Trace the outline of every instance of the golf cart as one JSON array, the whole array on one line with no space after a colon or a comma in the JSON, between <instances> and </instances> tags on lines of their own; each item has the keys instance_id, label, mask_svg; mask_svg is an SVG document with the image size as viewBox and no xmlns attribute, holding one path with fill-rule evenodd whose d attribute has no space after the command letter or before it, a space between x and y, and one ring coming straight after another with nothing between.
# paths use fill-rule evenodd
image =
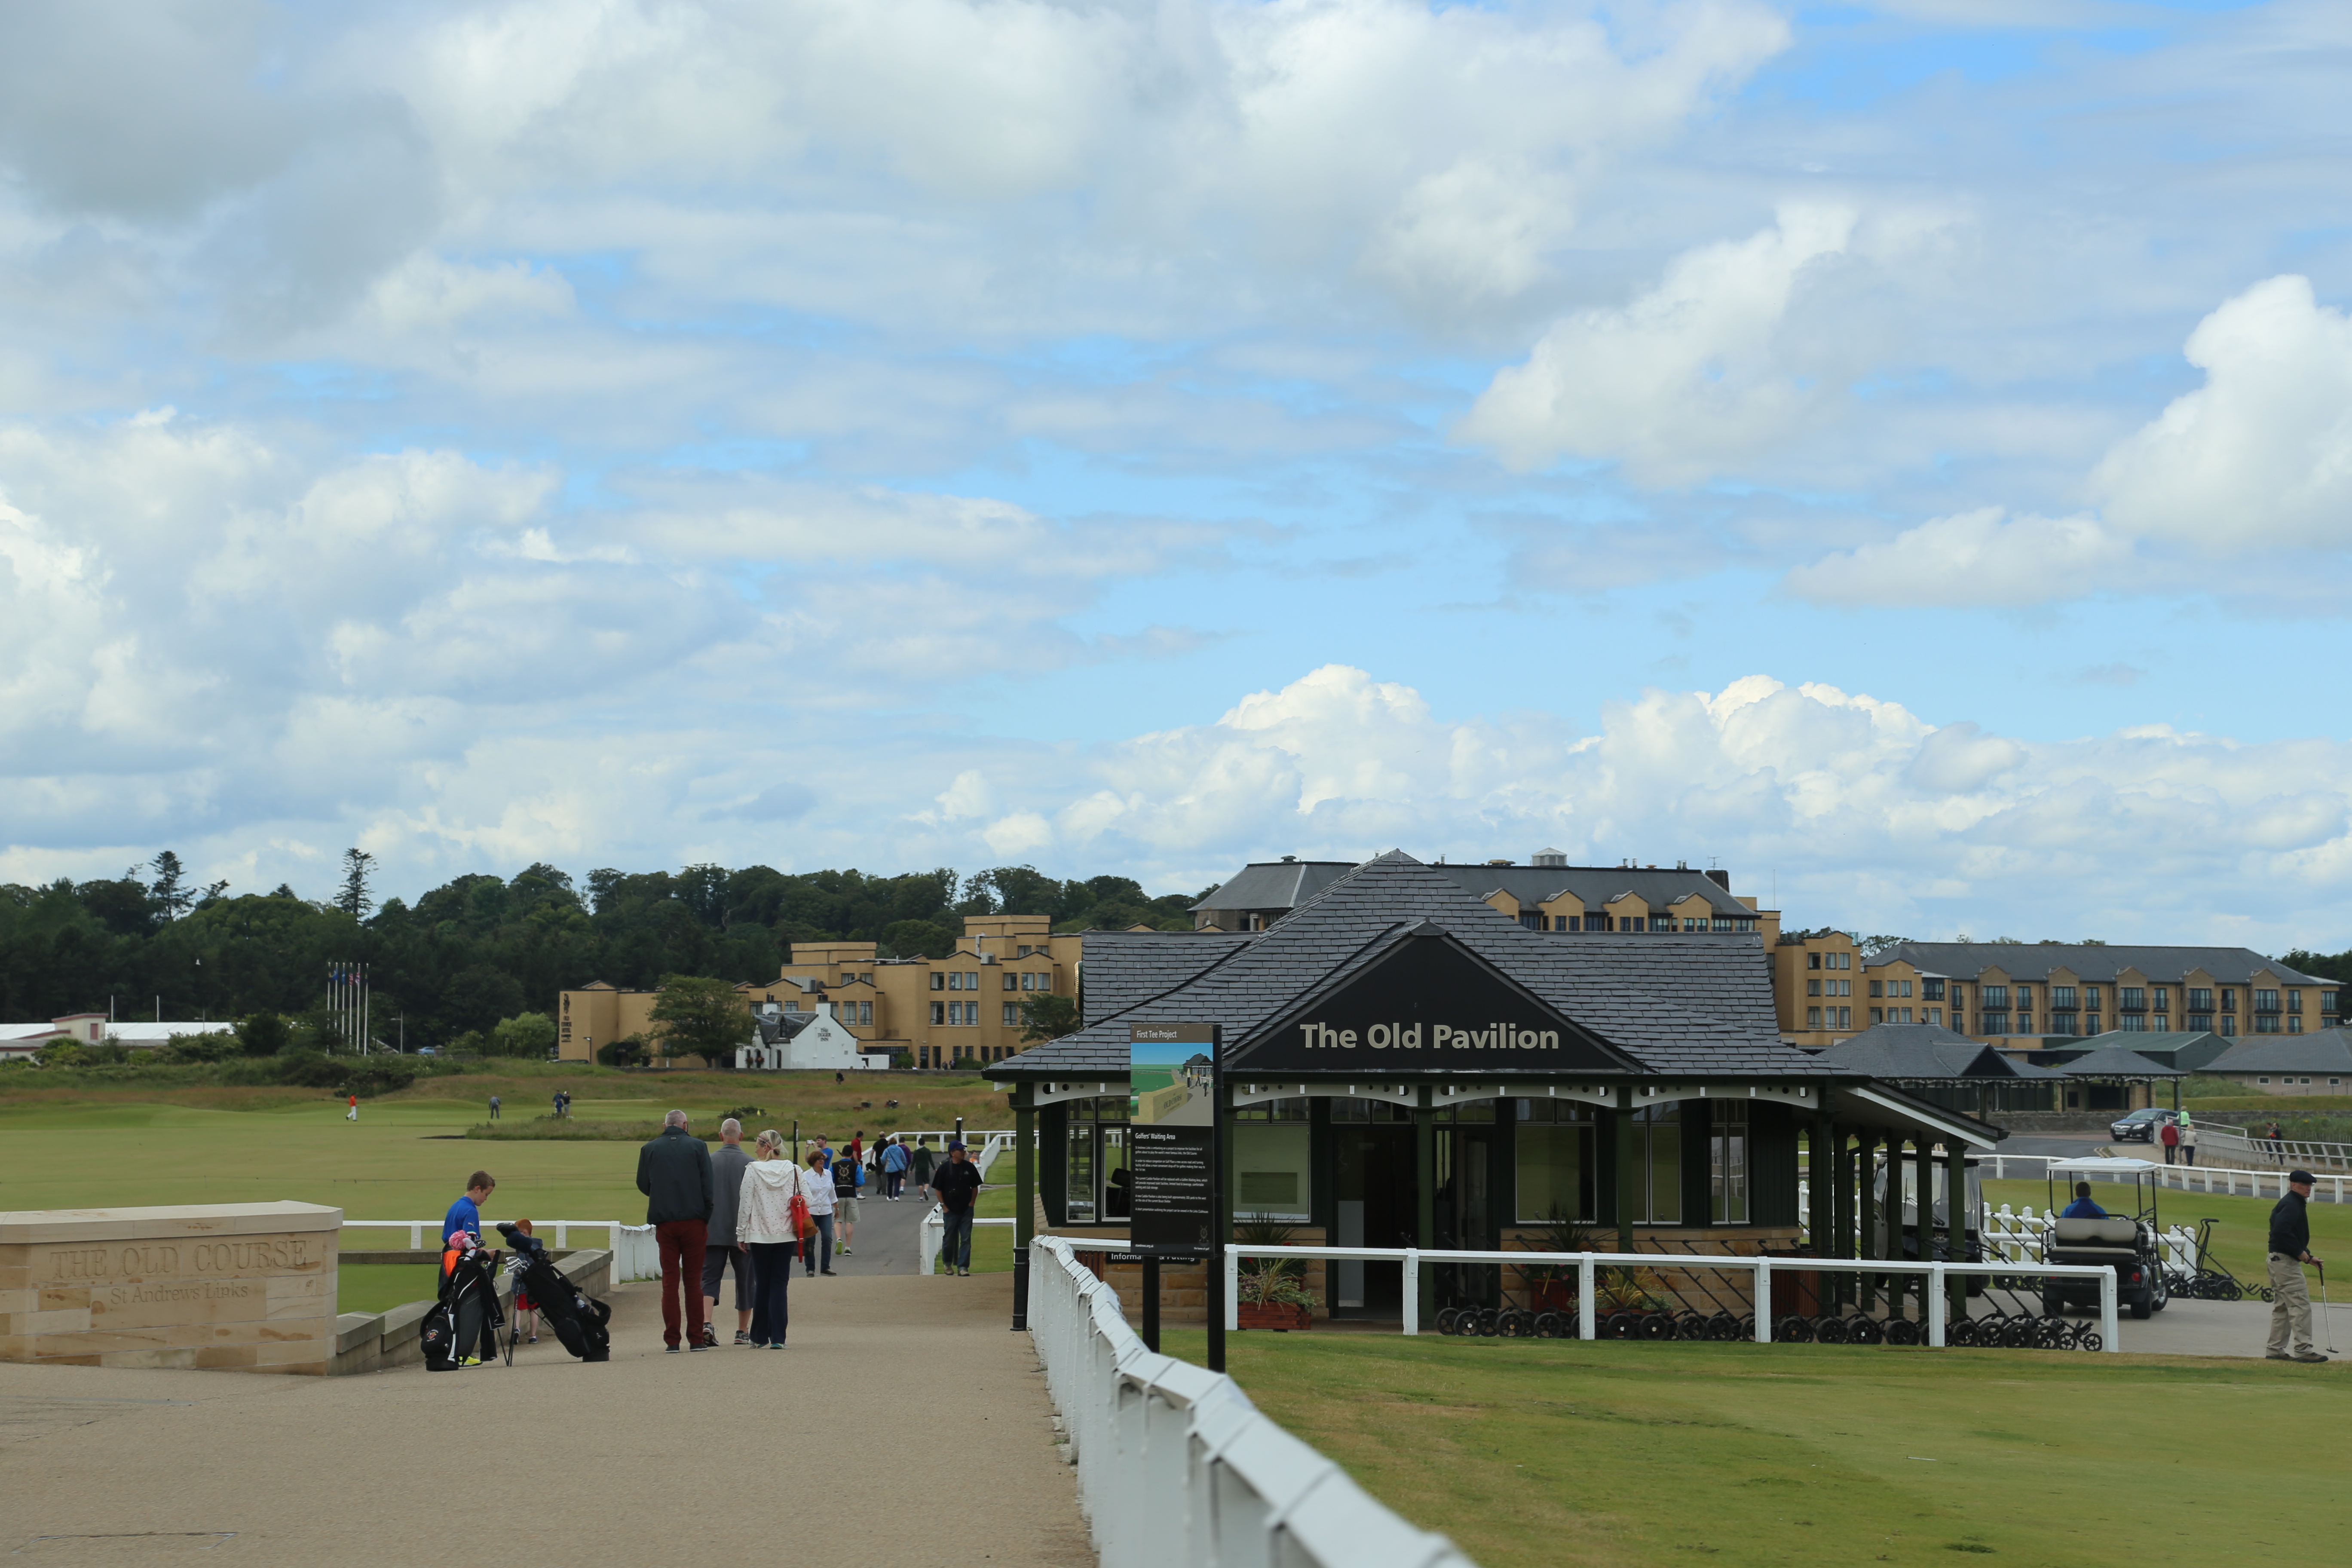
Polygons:
<instances>
[{"instance_id":1,"label":"golf cart","mask_svg":"<svg viewBox=\"0 0 2352 1568\"><path fill-rule=\"evenodd\" d=\"M2115 1270L2119 1301L2135 1319L2145 1320L2166 1306L2170 1292L2159 1258L2157 1173L2162 1168L2149 1161L2117 1156L2051 1161L2047 1168L2050 1212L2056 1216L2072 1201L2074 1184L2088 1180L2106 1186L2111 1212L2106 1218L2055 1218L2045 1243L2044 1260L2050 1264L2104 1266ZM2051 1277L2042 1281L2043 1315L2057 1316L2069 1305L2098 1306L2100 1292L2097 1280L2080 1277Z\"/></svg>"}]
</instances>

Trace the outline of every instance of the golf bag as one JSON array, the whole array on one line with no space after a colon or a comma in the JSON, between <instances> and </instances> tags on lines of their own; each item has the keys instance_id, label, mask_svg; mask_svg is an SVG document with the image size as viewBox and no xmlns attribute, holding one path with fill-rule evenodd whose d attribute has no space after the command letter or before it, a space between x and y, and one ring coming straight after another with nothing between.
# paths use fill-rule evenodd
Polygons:
<instances>
[{"instance_id":1,"label":"golf bag","mask_svg":"<svg viewBox=\"0 0 2352 1568\"><path fill-rule=\"evenodd\" d=\"M517 1290L531 1299L565 1350L587 1363L609 1360L609 1305L588 1297L558 1269L541 1241L503 1222L498 1226L524 1265L515 1276Z\"/></svg>"},{"instance_id":2,"label":"golf bag","mask_svg":"<svg viewBox=\"0 0 2352 1568\"><path fill-rule=\"evenodd\" d=\"M471 1249L459 1255L443 1272L437 1300L420 1325L420 1341L428 1372L456 1369L463 1356L478 1356L485 1365L497 1358L499 1331L504 1321L494 1284L496 1256Z\"/></svg>"}]
</instances>

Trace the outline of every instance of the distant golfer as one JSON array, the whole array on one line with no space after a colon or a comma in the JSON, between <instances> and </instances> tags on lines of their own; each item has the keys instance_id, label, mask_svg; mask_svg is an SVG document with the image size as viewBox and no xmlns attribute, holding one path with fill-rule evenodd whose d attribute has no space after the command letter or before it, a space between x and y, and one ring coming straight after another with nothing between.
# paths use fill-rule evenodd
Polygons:
<instances>
[{"instance_id":1,"label":"distant golfer","mask_svg":"<svg viewBox=\"0 0 2352 1568\"><path fill-rule=\"evenodd\" d=\"M2093 1200L2089 1182L2077 1182L2074 1201L2061 1212L2061 1218L2108 1218L2105 1211Z\"/></svg>"},{"instance_id":2,"label":"distant golfer","mask_svg":"<svg viewBox=\"0 0 2352 1568\"><path fill-rule=\"evenodd\" d=\"M2314 1347L2311 1315L2304 1263L2325 1267L2309 1253L2309 1229L2306 1206L2315 1181L2311 1173L2299 1168L2288 1174L2289 1191L2274 1206L2270 1220L2267 1259L2273 1300L2266 1358L2320 1363L2330 1359ZM2290 1333L2294 1348L2289 1354Z\"/></svg>"},{"instance_id":3,"label":"distant golfer","mask_svg":"<svg viewBox=\"0 0 2352 1568\"><path fill-rule=\"evenodd\" d=\"M353 1122L357 1121L357 1100L355 1091L349 1096L349 1105L346 1120Z\"/></svg>"},{"instance_id":4,"label":"distant golfer","mask_svg":"<svg viewBox=\"0 0 2352 1568\"><path fill-rule=\"evenodd\" d=\"M501 1103L499 1096L494 1093L489 1097L488 1105L490 1120L494 1121L500 1119L500 1112Z\"/></svg>"}]
</instances>

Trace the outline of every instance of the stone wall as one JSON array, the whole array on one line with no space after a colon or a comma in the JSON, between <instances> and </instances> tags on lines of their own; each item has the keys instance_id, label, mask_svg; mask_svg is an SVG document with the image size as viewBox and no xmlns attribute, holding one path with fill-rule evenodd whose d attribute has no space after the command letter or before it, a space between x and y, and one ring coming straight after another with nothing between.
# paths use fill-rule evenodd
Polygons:
<instances>
[{"instance_id":1,"label":"stone wall","mask_svg":"<svg viewBox=\"0 0 2352 1568\"><path fill-rule=\"evenodd\" d=\"M340 1210L297 1202L215 1205L0 1213L0 1360L62 1364L242 1370L325 1374L333 1357Z\"/></svg>"}]
</instances>

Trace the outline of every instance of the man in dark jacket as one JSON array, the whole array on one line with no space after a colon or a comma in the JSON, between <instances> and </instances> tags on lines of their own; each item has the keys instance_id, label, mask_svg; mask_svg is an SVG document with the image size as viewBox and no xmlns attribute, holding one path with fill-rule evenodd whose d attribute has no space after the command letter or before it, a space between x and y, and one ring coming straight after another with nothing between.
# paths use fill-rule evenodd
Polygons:
<instances>
[{"instance_id":1,"label":"man in dark jacket","mask_svg":"<svg viewBox=\"0 0 2352 1568\"><path fill-rule=\"evenodd\" d=\"M2319 1263L2308 1251L2310 1237L2306 1206L2315 1182L2311 1173L2297 1169L2288 1176L2289 1190L2274 1206L2270 1218L2267 1261L2274 1298L2266 1357L2319 1363L2327 1360L2313 1344L2311 1313L2303 1263ZM2289 1354L2290 1332L2294 1349Z\"/></svg>"},{"instance_id":2,"label":"man in dark jacket","mask_svg":"<svg viewBox=\"0 0 2352 1568\"><path fill-rule=\"evenodd\" d=\"M948 1143L947 1163L933 1173L931 1185L940 1201L943 1222L940 1264L943 1272L950 1270L961 1276L969 1276L971 1226L977 1198L982 1184L979 1168L969 1161L965 1145L959 1141Z\"/></svg>"},{"instance_id":3,"label":"man in dark jacket","mask_svg":"<svg viewBox=\"0 0 2352 1568\"><path fill-rule=\"evenodd\" d=\"M648 1198L646 1223L654 1226L661 1258L664 1336L668 1352L680 1351L682 1299L688 1344L693 1352L707 1348L701 1284L709 1220L713 1213L716 1190L710 1155L702 1142L686 1131L687 1115L682 1110L667 1111L663 1132L641 1147L636 1185Z\"/></svg>"}]
</instances>

